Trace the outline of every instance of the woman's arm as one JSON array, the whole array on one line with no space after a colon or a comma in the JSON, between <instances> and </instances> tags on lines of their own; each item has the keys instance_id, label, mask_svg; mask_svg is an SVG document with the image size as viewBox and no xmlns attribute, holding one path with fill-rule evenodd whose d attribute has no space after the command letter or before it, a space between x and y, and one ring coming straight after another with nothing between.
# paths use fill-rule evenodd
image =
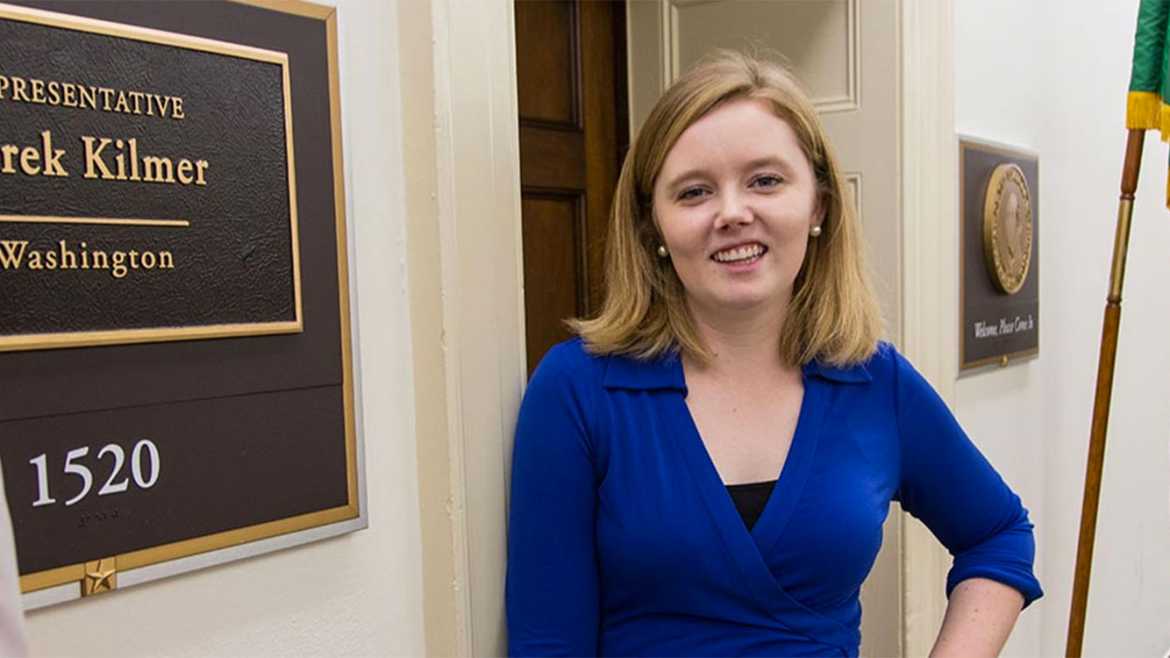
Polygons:
<instances>
[{"instance_id":1,"label":"woman's arm","mask_svg":"<svg viewBox=\"0 0 1170 658\"><path fill-rule=\"evenodd\" d=\"M596 656L599 628L599 578L594 542L596 487L586 409L592 408L589 400L582 398L587 387L579 384L590 379L578 346L562 344L550 350L531 379L519 412L513 455L506 577L506 606L509 656Z\"/></svg>"},{"instance_id":2,"label":"woman's arm","mask_svg":"<svg viewBox=\"0 0 1170 658\"><path fill-rule=\"evenodd\" d=\"M1007 639L1023 606L1024 598L1016 589L986 578L972 578L961 582L952 591L943 624L939 636L931 653L931 658L948 658L952 657L973 658L997 656Z\"/></svg>"}]
</instances>

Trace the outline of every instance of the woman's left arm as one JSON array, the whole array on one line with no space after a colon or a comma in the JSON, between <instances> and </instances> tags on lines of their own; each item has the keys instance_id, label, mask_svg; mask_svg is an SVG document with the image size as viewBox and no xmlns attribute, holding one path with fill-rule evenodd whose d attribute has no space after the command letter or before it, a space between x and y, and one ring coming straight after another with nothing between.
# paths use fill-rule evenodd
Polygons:
<instances>
[{"instance_id":1,"label":"woman's left arm","mask_svg":"<svg viewBox=\"0 0 1170 658\"><path fill-rule=\"evenodd\" d=\"M1016 589L986 578L973 578L960 582L952 591L940 633L930 654L931 658L944 658L959 657L966 658L993 657L998 655L1007 639L1024 604L1024 598Z\"/></svg>"},{"instance_id":2,"label":"woman's left arm","mask_svg":"<svg viewBox=\"0 0 1170 658\"><path fill-rule=\"evenodd\" d=\"M965 434L953 415L931 387L900 355L896 355L895 383L897 412L901 450L901 478L897 498L905 510L924 522L955 558L947 577L948 609L931 656L995 656L1002 649L1022 608L1043 595L1033 570L1035 551L1033 527L1020 500Z\"/></svg>"}]
</instances>

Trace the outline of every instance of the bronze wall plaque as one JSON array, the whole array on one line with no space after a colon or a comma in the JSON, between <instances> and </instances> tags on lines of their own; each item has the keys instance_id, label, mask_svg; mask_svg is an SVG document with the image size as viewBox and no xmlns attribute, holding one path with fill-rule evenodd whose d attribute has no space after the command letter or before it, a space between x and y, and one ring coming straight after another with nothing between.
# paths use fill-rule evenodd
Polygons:
<instances>
[{"instance_id":1,"label":"bronze wall plaque","mask_svg":"<svg viewBox=\"0 0 1170 658\"><path fill-rule=\"evenodd\" d=\"M9 143L13 173L0 173L0 240L25 247L0 246L0 308L0 452L25 593L70 583L86 594L109 590L135 569L251 541L359 518L359 499L334 9L300 2L135 2L65 3L32 1L0 5L0 169ZM113 273L114 251L124 253L122 277ZM94 266L95 252L106 251L109 268ZM31 252L40 251L40 268L29 269ZM24 249L22 266L13 267L16 248Z\"/></svg>"},{"instance_id":2,"label":"bronze wall plaque","mask_svg":"<svg viewBox=\"0 0 1170 658\"><path fill-rule=\"evenodd\" d=\"M288 56L282 52L176 34L42 17L9 9L0 15L0 263L0 350L7 350L297 332L302 326L293 129Z\"/></svg>"},{"instance_id":3,"label":"bronze wall plaque","mask_svg":"<svg viewBox=\"0 0 1170 658\"><path fill-rule=\"evenodd\" d=\"M1038 354L1039 345L1038 230L1037 157L1024 151L970 139L960 139L961 204L961 282L962 370L990 364L1006 365L1011 359Z\"/></svg>"}]
</instances>

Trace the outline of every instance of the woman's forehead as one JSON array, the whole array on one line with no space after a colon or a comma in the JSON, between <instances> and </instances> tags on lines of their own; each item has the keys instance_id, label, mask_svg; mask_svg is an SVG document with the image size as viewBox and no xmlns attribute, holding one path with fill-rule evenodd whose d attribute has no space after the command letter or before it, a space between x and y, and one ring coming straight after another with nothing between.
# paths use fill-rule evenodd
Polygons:
<instances>
[{"instance_id":1,"label":"woman's forehead","mask_svg":"<svg viewBox=\"0 0 1170 658\"><path fill-rule=\"evenodd\" d=\"M775 160L795 166L805 161L803 150L795 132L788 123L776 115L767 101L756 99L739 99L720 106L697 120L686 129L667 153L658 177L663 180L674 178L684 171L698 167L705 168L747 167L769 160Z\"/></svg>"}]
</instances>

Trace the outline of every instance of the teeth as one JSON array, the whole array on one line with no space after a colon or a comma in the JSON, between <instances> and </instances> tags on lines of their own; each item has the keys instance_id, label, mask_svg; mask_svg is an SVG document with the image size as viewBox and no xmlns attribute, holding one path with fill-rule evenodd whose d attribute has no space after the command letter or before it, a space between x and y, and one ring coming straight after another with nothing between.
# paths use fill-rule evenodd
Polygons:
<instances>
[{"instance_id":1,"label":"teeth","mask_svg":"<svg viewBox=\"0 0 1170 658\"><path fill-rule=\"evenodd\" d=\"M766 250L761 244L751 244L742 246L732 249L725 250L715 253L713 257L716 261L723 262L731 262L751 259L761 255Z\"/></svg>"}]
</instances>

